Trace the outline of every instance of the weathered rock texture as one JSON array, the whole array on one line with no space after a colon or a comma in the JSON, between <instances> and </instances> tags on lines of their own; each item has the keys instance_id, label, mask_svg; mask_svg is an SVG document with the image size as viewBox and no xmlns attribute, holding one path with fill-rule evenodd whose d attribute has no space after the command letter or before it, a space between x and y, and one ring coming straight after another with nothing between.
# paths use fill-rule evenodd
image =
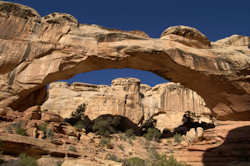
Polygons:
<instances>
[{"instance_id":1,"label":"weathered rock texture","mask_svg":"<svg viewBox=\"0 0 250 166\"><path fill-rule=\"evenodd\" d=\"M45 100L46 85L51 82L58 80L67 79L79 73L81 73L109 68L130 68L149 71L174 82L179 82L186 87L196 91L199 95L203 97L209 108L221 119L235 119L250 120L250 89L249 82L250 60L249 37L239 36L219 41L211 44L199 31L193 28L177 27L167 30L161 39L152 39L143 33L136 31L129 32L105 28L95 25L80 25L75 18L67 14L59 14L55 13L48 16L42 17L33 9L17 4L5 2L0 2L0 79L0 107L9 107L21 111L33 105L41 104Z\"/></svg>"},{"instance_id":2,"label":"weathered rock texture","mask_svg":"<svg viewBox=\"0 0 250 166\"><path fill-rule=\"evenodd\" d=\"M205 105L204 100L195 92L182 86L182 85L174 83L167 83L156 85L154 88L144 84L141 85L139 80L135 78L120 78L113 80L111 86L99 85L94 85L82 83L72 83L71 85L65 82L57 82L51 83L48 92L48 98L42 106L42 110L47 110L59 114L65 118L70 118L72 113L82 104L86 105L85 110L85 114L92 120L104 114L121 115L126 117L135 123L139 125L146 120L152 118L157 120L156 127L162 130L166 128L173 129L183 124L183 115L188 111L193 112L195 116L193 117L195 121L199 122L212 123L211 112Z\"/></svg>"},{"instance_id":3,"label":"weathered rock texture","mask_svg":"<svg viewBox=\"0 0 250 166\"><path fill-rule=\"evenodd\" d=\"M174 150L174 155L179 161L183 161L193 166L246 166L250 165L250 143L249 145L250 137L249 130L250 128L249 121L222 121L217 123L217 127L204 131L204 137L203 141L200 141L191 145Z\"/></svg>"}]
</instances>

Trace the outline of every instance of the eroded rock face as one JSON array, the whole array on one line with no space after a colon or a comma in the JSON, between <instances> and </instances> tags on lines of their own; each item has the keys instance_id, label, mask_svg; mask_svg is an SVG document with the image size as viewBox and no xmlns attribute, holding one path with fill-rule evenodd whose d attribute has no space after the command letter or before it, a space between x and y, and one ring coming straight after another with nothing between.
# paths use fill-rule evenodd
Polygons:
<instances>
[{"instance_id":1,"label":"eroded rock face","mask_svg":"<svg viewBox=\"0 0 250 166\"><path fill-rule=\"evenodd\" d=\"M143 110L140 97L140 80L133 78L128 79L117 79L113 80L111 86L101 85L94 85L82 83L73 83L72 85L62 82L56 82L50 84L48 100L42 105L42 109L59 114L65 118L71 118L71 113L75 111L80 104L86 104L85 114L92 120L100 116L105 114L120 115L124 116L128 118L132 121L137 124L143 119Z\"/></svg>"},{"instance_id":2,"label":"eroded rock face","mask_svg":"<svg viewBox=\"0 0 250 166\"><path fill-rule=\"evenodd\" d=\"M186 112L190 112L194 113L192 118L195 122L200 123L204 122L205 123L213 123L211 109L207 108L205 103L203 99L195 92L191 90L186 88L178 83L174 83L170 82L171 83L166 83L157 85L149 89L143 94L144 98L142 99L145 119L152 117L157 120L156 127L161 130L166 128L173 129L183 124L183 117Z\"/></svg>"},{"instance_id":3,"label":"eroded rock face","mask_svg":"<svg viewBox=\"0 0 250 166\"><path fill-rule=\"evenodd\" d=\"M184 44L190 46L195 46L199 48L210 48L211 45L209 40L208 39L205 35L195 28L185 26L181 25L182 26L175 26L167 28L162 34L161 37L161 39L172 39L176 41ZM186 40L187 39L189 40Z\"/></svg>"},{"instance_id":4,"label":"eroded rock face","mask_svg":"<svg viewBox=\"0 0 250 166\"><path fill-rule=\"evenodd\" d=\"M140 125L142 123L152 118L156 120L156 127L162 130L166 128L173 129L183 124L183 117L186 112L189 111L194 113L193 120L199 123L203 122L208 123L212 123L211 111L207 108L203 99L195 92L182 86L182 85L174 83L167 83L156 85L154 88L144 84L140 85L140 80L135 78L120 78L113 80L111 86L98 85L94 85L82 83L72 83L71 85L65 82L57 82L51 83L48 92L49 95L47 101L42 106L42 110L47 110L59 114L65 118L70 118L72 113L82 104L86 105L84 114L88 116L92 120L104 114L121 115L126 117L136 124Z\"/></svg>"},{"instance_id":5,"label":"eroded rock face","mask_svg":"<svg viewBox=\"0 0 250 166\"><path fill-rule=\"evenodd\" d=\"M46 84L56 81L70 78L76 74L97 70L112 68L129 68L150 71L174 82L179 82L186 87L196 91L199 95L203 97L207 105L219 119L235 119L250 120L250 89L249 76L250 56L249 41L249 37L239 36L237 40L225 45L220 42L215 45L209 46L209 42L205 37L195 30L191 28L186 28L171 32L167 30L162 39L152 39L141 33L129 32L104 28L96 25L85 25L77 24L75 19L68 15L60 15L53 20L60 20L59 23L47 22L45 18L41 18L34 9L22 5L6 2L0 2L0 67L0 107L11 107L12 109L22 111L31 106L40 104L45 100ZM242 40L249 45L233 44ZM67 24L60 24L66 20Z\"/></svg>"}]
</instances>

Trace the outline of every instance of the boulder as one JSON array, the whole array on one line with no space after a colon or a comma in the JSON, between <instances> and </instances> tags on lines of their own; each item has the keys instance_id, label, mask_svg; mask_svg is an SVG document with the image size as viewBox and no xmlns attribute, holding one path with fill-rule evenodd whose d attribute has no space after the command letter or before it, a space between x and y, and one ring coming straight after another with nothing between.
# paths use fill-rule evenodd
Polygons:
<instances>
[{"instance_id":1,"label":"boulder","mask_svg":"<svg viewBox=\"0 0 250 166\"><path fill-rule=\"evenodd\" d=\"M42 115L41 120L47 122L63 122L64 120L60 115L50 112L42 112Z\"/></svg>"},{"instance_id":2,"label":"boulder","mask_svg":"<svg viewBox=\"0 0 250 166\"><path fill-rule=\"evenodd\" d=\"M21 112L15 111L9 107L2 107L4 108L0 108L0 120L7 121L14 121L14 120L19 118L19 117L23 116L23 113Z\"/></svg>"},{"instance_id":3,"label":"boulder","mask_svg":"<svg viewBox=\"0 0 250 166\"><path fill-rule=\"evenodd\" d=\"M201 141L203 138L204 131L203 128L199 127L198 128L194 129L196 128L191 128L186 134L184 138L186 142L191 143Z\"/></svg>"},{"instance_id":4,"label":"boulder","mask_svg":"<svg viewBox=\"0 0 250 166\"><path fill-rule=\"evenodd\" d=\"M210 48L211 45L209 40L208 39L205 35L195 28L181 25L182 26L173 26L166 29L161 35L161 39L167 39L176 41L184 44L189 46L192 45L197 47L198 48ZM187 39L189 40L186 40Z\"/></svg>"},{"instance_id":5,"label":"boulder","mask_svg":"<svg viewBox=\"0 0 250 166\"><path fill-rule=\"evenodd\" d=\"M24 119L27 120L40 120L41 118L41 113L40 106L35 106L28 108L24 113Z\"/></svg>"}]
</instances>

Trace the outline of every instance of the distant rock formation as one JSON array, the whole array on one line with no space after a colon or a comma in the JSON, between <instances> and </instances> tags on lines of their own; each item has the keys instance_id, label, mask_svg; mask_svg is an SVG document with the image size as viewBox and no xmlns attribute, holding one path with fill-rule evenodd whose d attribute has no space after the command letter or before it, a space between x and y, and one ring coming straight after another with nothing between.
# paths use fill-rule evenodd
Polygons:
<instances>
[{"instance_id":1,"label":"distant rock formation","mask_svg":"<svg viewBox=\"0 0 250 166\"><path fill-rule=\"evenodd\" d=\"M14 110L23 111L32 106L42 104L46 96L46 85L52 82L70 78L77 74L97 70L112 68L130 68L152 72L173 82L178 82L185 86L197 92L205 101L207 105L218 119L226 120L230 119L245 120L250 120L250 83L249 79L250 69L250 61L249 36L234 36L214 42L210 42L205 35L194 28L182 26L169 27L162 35L160 39L153 39L149 37L144 33L139 31L124 31L106 28L96 25L79 24L77 20L72 16L68 14L53 13L47 16L42 17L32 8L19 4L0 1L0 108L10 107Z\"/></svg>"},{"instance_id":2,"label":"distant rock formation","mask_svg":"<svg viewBox=\"0 0 250 166\"><path fill-rule=\"evenodd\" d=\"M157 85L153 87L144 84L140 84L140 80L135 78L119 78L112 81L112 86L102 85L96 85L81 83L72 83L71 85L65 82L57 82L51 83L48 92L48 98L42 106L42 110L47 110L58 114L65 118L70 118L72 113L82 104L86 105L85 110L85 114L92 120L104 114L121 115L126 117L135 123L139 125L147 120L152 119L156 119L156 127L162 130L166 128L173 129L183 124L183 117L186 112L189 111L194 113L193 119L197 122L212 123L212 118L211 111L207 108L203 99L195 92L182 86L182 85L174 83L166 83Z\"/></svg>"}]
</instances>

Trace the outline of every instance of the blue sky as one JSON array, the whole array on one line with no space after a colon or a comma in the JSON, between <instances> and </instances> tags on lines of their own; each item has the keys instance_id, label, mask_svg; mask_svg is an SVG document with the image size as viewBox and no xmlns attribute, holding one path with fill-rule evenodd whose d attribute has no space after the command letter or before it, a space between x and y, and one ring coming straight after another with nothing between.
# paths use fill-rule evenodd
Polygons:
<instances>
[{"instance_id":1,"label":"blue sky","mask_svg":"<svg viewBox=\"0 0 250 166\"><path fill-rule=\"evenodd\" d=\"M95 24L101 25L107 27L125 30L141 30L147 33L151 37L158 38L163 31L169 26L180 25L185 25L194 27L198 29L202 32L212 41L214 41L235 34L250 36L250 0L208 0L210 1L192 0L187 1L185 0L153 0L126 0L122 1L116 0L88 0L84 1L78 0L40 0L42 1L36 0L31 1L25 0L9 0L9 2L14 2L23 4L32 7L38 11L41 17L53 12L61 12L68 13L77 18L80 23ZM149 72L139 71L128 69L107 69L109 70L96 71L88 73L80 74L72 78L69 82L77 81L100 84L110 84L110 82L113 78L122 77L136 77L141 79L145 83L152 85L167 81Z\"/></svg>"}]
</instances>

